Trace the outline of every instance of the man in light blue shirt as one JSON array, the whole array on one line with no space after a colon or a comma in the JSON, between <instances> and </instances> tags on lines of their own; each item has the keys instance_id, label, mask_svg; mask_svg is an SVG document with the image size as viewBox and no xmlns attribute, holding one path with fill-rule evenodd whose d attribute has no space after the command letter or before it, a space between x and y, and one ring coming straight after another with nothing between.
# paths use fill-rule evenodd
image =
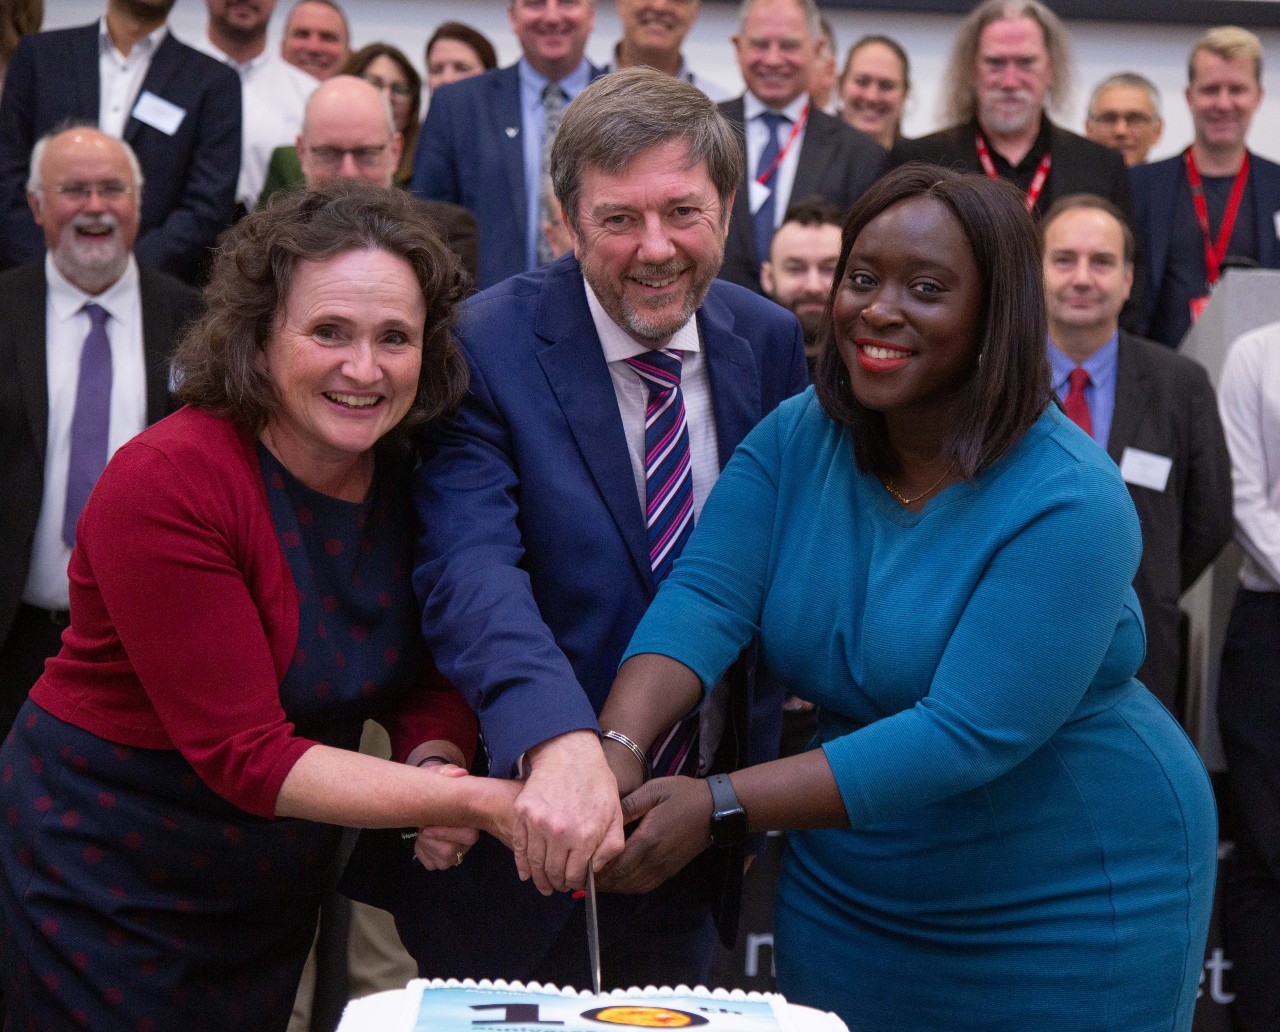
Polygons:
<instances>
[{"instance_id":1,"label":"man in light blue shirt","mask_svg":"<svg viewBox=\"0 0 1280 1032\"><path fill-rule=\"evenodd\" d=\"M1185 710L1185 683L1180 671L1180 597L1212 562L1231 535L1231 467L1213 391L1205 371L1191 359L1118 329L1118 320L1133 283L1133 236L1117 208L1101 197L1079 194L1055 202L1041 224L1049 338L1047 346L1055 389L1067 412L1119 465L1140 519L1145 551L1134 583L1146 624L1148 650L1137 677L1180 718Z\"/></svg>"}]
</instances>

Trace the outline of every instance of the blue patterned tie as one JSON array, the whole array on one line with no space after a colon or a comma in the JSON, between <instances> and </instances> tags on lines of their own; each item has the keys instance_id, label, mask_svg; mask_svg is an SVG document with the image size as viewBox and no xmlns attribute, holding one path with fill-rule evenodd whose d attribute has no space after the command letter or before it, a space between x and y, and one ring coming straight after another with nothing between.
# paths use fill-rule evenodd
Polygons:
<instances>
[{"instance_id":1,"label":"blue patterned tie","mask_svg":"<svg viewBox=\"0 0 1280 1032\"><path fill-rule=\"evenodd\" d=\"M543 111L544 121L540 160L540 180L538 186L538 199L539 227L536 235L537 247L537 262L539 266L550 263L555 257L550 244L542 227L553 220L547 192L551 167L551 155L556 134L562 118L567 97L562 87L557 83L548 83L543 92Z\"/></svg>"},{"instance_id":2,"label":"blue patterned tie","mask_svg":"<svg viewBox=\"0 0 1280 1032\"><path fill-rule=\"evenodd\" d=\"M686 412L680 387L683 353L677 350L653 351L625 361L639 374L649 393L645 416L646 519L651 566L655 587L665 579L693 531L694 522L691 459ZM698 761L697 734L699 721L696 715L683 720L663 734L650 749L650 758L656 775L695 774Z\"/></svg>"},{"instance_id":3,"label":"blue patterned tie","mask_svg":"<svg viewBox=\"0 0 1280 1032\"><path fill-rule=\"evenodd\" d=\"M89 303L82 309L90 318L90 329L82 348L76 397L71 426L68 476L62 536L68 547L74 547L76 523L107 461L112 375L110 344L106 329L107 311L97 304Z\"/></svg>"},{"instance_id":4,"label":"blue patterned tie","mask_svg":"<svg viewBox=\"0 0 1280 1032\"><path fill-rule=\"evenodd\" d=\"M755 170L756 180L769 171L769 177L763 181L762 185L769 188L770 192L753 217L758 259L762 262L768 260L771 241L775 226L777 168L770 169L780 154L779 129L785 124L789 124L790 120L786 115L775 112L767 111L758 116L765 125L769 134Z\"/></svg>"}]
</instances>

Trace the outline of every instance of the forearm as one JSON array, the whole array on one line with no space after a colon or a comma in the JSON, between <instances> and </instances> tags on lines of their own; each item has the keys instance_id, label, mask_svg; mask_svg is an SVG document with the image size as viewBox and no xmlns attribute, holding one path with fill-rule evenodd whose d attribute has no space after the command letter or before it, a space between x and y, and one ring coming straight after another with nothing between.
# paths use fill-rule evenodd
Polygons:
<instances>
[{"instance_id":1,"label":"forearm","mask_svg":"<svg viewBox=\"0 0 1280 1032\"><path fill-rule=\"evenodd\" d=\"M848 814L826 755L822 749L813 749L800 754L740 770L729 775L736 794L747 815L749 831L780 831L819 828L848 827Z\"/></svg>"},{"instance_id":2,"label":"forearm","mask_svg":"<svg viewBox=\"0 0 1280 1032\"><path fill-rule=\"evenodd\" d=\"M659 654L646 653L634 656L622 664L599 718L600 730L618 732L632 741L646 754L659 735L693 710L701 700L703 693L702 681L693 670L678 661ZM606 753L615 769L618 755L631 755L623 744L604 738ZM640 771L639 758L632 757L627 763Z\"/></svg>"},{"instance_id":3,"label":"forearm","mask_svg":"<svg viewBox=\"0 0 1280 1032\"><path fill-rule=\"evenodd\" d=\"M319 744L306 751L286 776L277 798L276 816L294 817L358 828L448 826L471 827L494 832L511 790L498 781L474 777L445 778L426 770ZM434 743L443 749L455 748L444 742Z\"/></svg>"}]
</instances>

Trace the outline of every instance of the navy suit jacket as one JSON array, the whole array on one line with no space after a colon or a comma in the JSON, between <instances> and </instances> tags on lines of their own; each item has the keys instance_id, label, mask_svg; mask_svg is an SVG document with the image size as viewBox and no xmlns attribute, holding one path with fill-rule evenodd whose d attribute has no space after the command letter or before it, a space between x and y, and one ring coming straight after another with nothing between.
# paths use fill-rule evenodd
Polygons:
<instances>
[{"instance_id":1,"label":"navy suit jacket","mask_svg":"<svg viewBox=\"0 0 1280 1032\"><path fill-rule=\"evenodd\" d=\"M1126 448L1135 448L1173 460L1165 490L1127 484L1142 526L1143 554L1134 585L1143 611L1148 652L1136 676L1179 717L1180 621L1179 599L1221 551L1232 535L1232 491L1230 462L1212 385L1201 365L1158 344L1121 331L1119 339L1114 412L1106 449L1119 466Z\"/></svg>"},{"instance_id":2,"label":"navy suit jacket","mask_svg":"<svg viewBox=\"0 0 1280 1032\"><path fill-rule=\"evenodd\" d=\"M832 203L845 214L865 190L886 168L887 156L881 147L867 135L816 109L811 110L798 157L796 172L790 195L785 206L817 195ZM720 278L762 293L760 266L749 199L748 179L752 170L746 167L745 176L736 191ZM744 99L739 97L719 105L720 111L740 133L744 133Z\"/></svg>"},{"instance_id":3,"label":"navy suit jacket","mask_svg":"<svg viewBox=\"0 0 1280 1032\"><path fill-rule=\"evenodd\" d=\"M480 242L478 288L483 290L526 270L527 206L522 136L523 131L518 64L444 86L433 93L416 151L411 189L416 196L462 205L472 212L478 224ZM592 79L604 73L593 66L589 72Z\"/></svg>"},{"instance_id":4,"label":"navy suit jacket","mask_svg":"<svg viewBox=\"0 0 1280 1032\"><path fill-rule=\"evenodd\" d=\"M138 96L147 90L186 111L173 136L129 116L122 137L135 150L144 176L139 232L134 251L139 265L192 281L198 279L208 250L232 220L241 155L241 99L239 77L233 69L178 41L170 32L156 50ZM97 124L100 98L99 24L23 36L9 66L0 105L0 268L38 259L44 253L44 239L26 203L25 188L31 151L37 139L69 120Z\"/></svg>"},{"instance_id":5,"label":"navy suit jacket","mask_svg":"<svg viewBox=\"0 0 1280 1032\"><path fill-rule=\"evenodd\" d=\"M646 532L610 373L590 313L577 260L568 256L545 268L517 277L467 301L458 331L472 374L471 391L455 421L440 431L418 476L417 501L424 530L415 586L424 605L423 630L440 669L477 709L492 773L508 777L522 752L558 734L595 727L625 647L654 593ZM510 852L485 835L458 869L411 877L397 916L402 935L424 972L527 979L573 910L569 896L543 897L517 878ZM720 465L761 418L807 383L802 334L794 316L746 290L715 280L697 316L709 373ZM782 698L781 686L764 677L754 679L749 744L741 743L740 763L759 762L777 754Z\"/></svg>"},{"instance_id":6,"label":"navy suit jacket","mask_svg":"<svg viewBox=\"0 0 1280 1032\"><path fill-rule=\"evenodd\" d=\"M1143 276L1135 325L1140 333L1147 333L1152 325L1170 255L1173 231L1173 214L1186 173L1183 156L1179 154L1159 162L1135 167L1129 170L1134 207L1134 225L1143 254ZM1280 268L1280 229L1275 221L1280 209L1280 165L1250 153L1250 185L1253 192L1255 219L1255 242L1259 265L1265 268ZM1190 296L1169 299L1181 312L1189 312ZM1175 348L1181 341L1163 341Z\"/></svg>"}]
</instances>

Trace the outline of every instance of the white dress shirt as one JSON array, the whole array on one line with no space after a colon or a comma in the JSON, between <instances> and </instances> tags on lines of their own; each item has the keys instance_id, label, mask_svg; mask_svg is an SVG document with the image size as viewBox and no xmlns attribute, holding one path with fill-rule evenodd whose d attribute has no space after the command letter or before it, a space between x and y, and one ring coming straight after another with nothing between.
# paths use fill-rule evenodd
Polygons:
<instances>
[{"instance_id":1,"label":"white dress shirt","mask_svg":"<svg viewBox=\"0 0 1280 1032\"><path fill-rule=\"evenodd\" d=\"M1218 388L1220 414L1232 462L1233 506L1236 539L1245 553L1240 578L1245 589L1262 592L1280 592L1280 323L1275 323L1243 335L1231 347L1224 364Z\"/></svg>"},{"instance_id":2,"label":"white dress shirt","mask_svg":"<svg viewBox=\"0 0 1280 1032\"><path fill-rule=\"evenodd\" d=\"M103 133L118 139L122 138L126 124L138 97L156 50L168 33L167 25L163 25L136 43L127 57L120 53L110 36L104 15L99 24L99 48L100 100L98 126Z\"/></svg>"},{"instance_id":3,"label":"white dress shirt","mask_svg":"<svg viewBox=\"0 0 1280 1032\"><path fill-rule=\"evenodd\" d=\"M301 129L306 103L319 83L317 79L284 61L276 50L269 47L256 57L240 65L209 40L206 34L194 45L203 52L235 69L240 74L242 94L242 160L236 198L249 212L255 208L264 185L272 152L278 147L294 145Z\"/></svg>"},{"instance_id":4,"label":"white dress shirt","mask_svg":"<svg viewBox=\"0 0 1280 1032\"><path fill-rule=\"evenodd\" d=\"M97 297L88 295L72 284L56 269L51 256L46 255L46 350L48 407L43 492L34 538L30 569L22 600L28 604L48 609L68 609L67 565L71 554L62 537L70 452L70 434L78 384L80 359L91 321L82 308L92 301L106 310L112 365L108 457L146 426L146 374L138 268L132 256L121 279Z\"/></svg>"},{"instance_id":5,"label":"white dress shirt","mask_svg":"<svg viewBox=\"0 0 1280 1032\"><path fill-rule=\"evenodd\" d=\"M626 359L643 355L652 350L636 341L606 313L590 285L583 280L589 307L610 373L626 439L642 520L647 509L647 484L645 460L645 416L650 390L635 369L626 364ZM695 525L720 471L719 455L707 362L701 347L695 314L675 333L665 348L682 350L681 386L689 435ZM712 689L711 695L702 709L699 744L699 773L706 772L721 740L727 712L727 689L722 678Z\"/></svg>"},{"instance_id":6,"label":"white dress shirt","mask_svg":"<svg viewBox=\"0 0 1280 1032\"><path fill-rule=\"evenodd\" d=\"M769 129L759 116L770 110L748 90L744 95L744 121L747 155L746 179L749 184L756 178L760 156L766 145ZM799 132L784 156L772 180L771 187L775 194L774 229L781 225L790 201L800 155L808 125ZM784 146L809 100L808 94L804 93L786 107L777 110L791 121L778 129L778 144L780 148ZM753 198L749 206L753 214L760 206ZM753 194L763 199L763 195L749 187L749 196Z\"/></svg>"}]
</instances>

